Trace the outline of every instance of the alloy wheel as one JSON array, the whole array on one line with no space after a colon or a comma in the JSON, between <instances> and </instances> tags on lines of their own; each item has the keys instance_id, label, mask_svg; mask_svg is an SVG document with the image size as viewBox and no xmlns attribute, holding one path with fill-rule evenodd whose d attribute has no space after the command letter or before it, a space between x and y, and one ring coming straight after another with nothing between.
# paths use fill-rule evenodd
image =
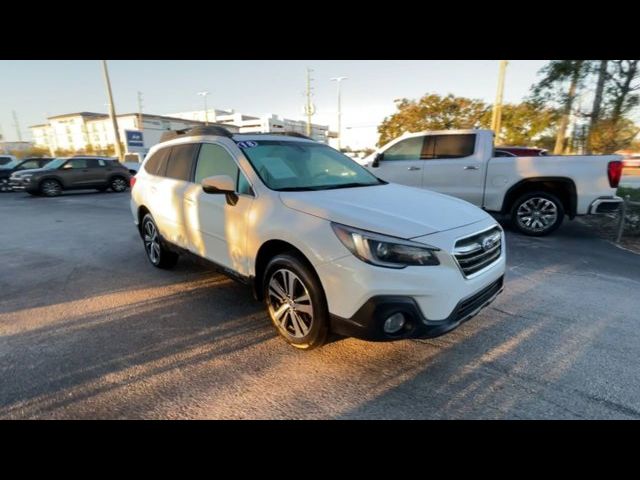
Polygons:
<instances>
[{"instance_id":1,"label":"alloy wheel","mask_svg":"<svg viewBox=\"0 0 640 480\"><path fill-rule=\"evenodd\" d=\"M517 222L521 228L534 232L542 232L552 227L558 219L558 209L555 203L546 198L538 197L533 197L524 202L518 207L517 214Z\"/></svg>"},{"instance_id":2,"label":"alloy wheel","mask_svg":"<svg viewBox=\"0 0 640 480\"><path fill-rule=\"evenodd\" d=\"M289 269L283 268L274 272L269 281L267 299L269 313L273 321L288 335L294 338L303 338L310 332L313 322L313 308L308 288L298 276Z\"/></svg>"},{"instance_id":3,"label":"alloy wheel","mask_svg":"<svg viewBox=\"0 0 640 480\"><path fill-rule=\"evenodd\" d=\"M149 260L156 266L160 261L160 246L158 233L156 227L152 221L147 221L144 225L144 234L143 239L145 247Z\"/></svg>"},{"instance_id":4,"label":"alloy wheel","mask_svg":"<svg viewBox=\"0 0 640 480\"><path fill-rule=\"evenodd\" d=\"M115 178L111 183L111 188L116 192L123 192L127 187L127 183L124 179L120 178Z\"/></svg>"},{"instance_id":5,"label":"alloy wheel","mask_svg":"<svg viewBox=\"0 0 640 480\"><path fill-rule=\"evenodd\" d=\"M47 196L58 196L61 192L61 188L60 184L56 181L52 180L44 181L41 188L43 194Z\"/></svg>"}]
</instances>

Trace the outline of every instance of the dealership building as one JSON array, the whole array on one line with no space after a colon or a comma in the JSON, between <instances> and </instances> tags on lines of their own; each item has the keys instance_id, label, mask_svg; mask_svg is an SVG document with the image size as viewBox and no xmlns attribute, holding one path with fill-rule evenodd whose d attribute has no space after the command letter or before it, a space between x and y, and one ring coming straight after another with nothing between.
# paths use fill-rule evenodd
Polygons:
<instances>
[{"instance_id":1,"label":"dealership building","mask_svg":"<svg viewBox=\"0 0 640 480\"><path fill-rule=\"evenodd\" d=\"M109 116L101 113L87 112L79 112L48 117L48 123L30 126L35 146L49 149L52 155L62 152L71 152L92 150L96 152L104 151L115 144L115 138L113 125ZM168 130L176 130L204 124L202 122L179 118L174 118L166 116L130 113L116 116L121 141L126 145L127 131L143 131L144 149L148 149L160 141L161 134Z\"/></svg>"},{"instance_id":2,"label":"dealership building","mask_svg":"<svg viewBox=\"0 0 640 480\"><path fill-rule=\"evenodd\" d=\"M306 122L280 118L275 115L253 116L232 111L211 109L207 113L205 119L205 111L182 112L168 115L157 115L132 113L117 115L117 123L121 141L125 146L125 153L137 152L143 154L160 141L163 132L188 128L204 124L206 119L209 124L223 126L234 133L262 133L292 131L306 134ZM103 154L115 144L115 137L112 122L108 114L90 112L78 112L47 117L47 123L30 126L35 147L48 149L53 157L62 153L78 152ZM311 137L326 144L332 135L327 126L312 124ZM135 142L129 142L133 133L142 131L142 142L138 142L140 134L136 134Z\"/></svg>"},{"instance_id":3,"label":"dealership building","mask_svg":"<svg viewBox=\"0 0 640 480\"><path fill-rule=\"evenodd\" d=\"M307 129L306 121L281 118L278 115L270 114L259 116L243 114L232 110L228 110L208 109L205 114L205 110L182 112L168 114L170 117L181 118L190 120L205 121L226 126L238 127L240 133L256 133L289 132L296 132L306 135ZM334 133L330 131L328 125L322 125L311 123L311 138L319 142L328 143L329 139L335 137Z\"/></svg>"}]
</instances>

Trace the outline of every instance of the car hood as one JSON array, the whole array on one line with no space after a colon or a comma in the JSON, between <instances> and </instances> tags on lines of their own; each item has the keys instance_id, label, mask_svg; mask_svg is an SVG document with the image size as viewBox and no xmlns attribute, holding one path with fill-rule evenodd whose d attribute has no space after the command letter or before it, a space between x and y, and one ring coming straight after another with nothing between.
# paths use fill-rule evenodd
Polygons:
<instances>
[{"instance_id":1,"label":"car hood","mask_svg":"<svg viewBox=\"0 0 640 480\"><path fill-rule=\"evenodd\" d=\"M467 225L487 219L488 214L468 202L434 192L396 184L387 184L378 186L299 192L280 192L281 201L290 208L331 221L362 229L407 239L426 235Z\"/></svg>"}]
</instances>

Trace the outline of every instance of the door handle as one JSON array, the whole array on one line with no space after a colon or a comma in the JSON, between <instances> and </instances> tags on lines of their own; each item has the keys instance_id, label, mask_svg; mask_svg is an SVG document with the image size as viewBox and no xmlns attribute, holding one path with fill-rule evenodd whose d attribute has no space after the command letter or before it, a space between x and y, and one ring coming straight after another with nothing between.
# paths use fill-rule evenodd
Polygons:
<instances>
[{"instance_id":1,"label":"door handle","mask_svg":"<svg viewBox=\"0 0 640 480\"><path fill-rule=\"evenodd\" d=\"M474 165L469 165L464 167L464 170L478 170L478 167Z\"/></svg>"},{"instance_id":2,"label":"door handle","mask_svg":"<svg viewBox=\"0 0 640 480\"><path fill-rule=\"evenodd\" d=\"M420 167L412 166L411 166L407 168L407 170L412 171L416 171L420 170Z\"/></svg>"}]
</instances>

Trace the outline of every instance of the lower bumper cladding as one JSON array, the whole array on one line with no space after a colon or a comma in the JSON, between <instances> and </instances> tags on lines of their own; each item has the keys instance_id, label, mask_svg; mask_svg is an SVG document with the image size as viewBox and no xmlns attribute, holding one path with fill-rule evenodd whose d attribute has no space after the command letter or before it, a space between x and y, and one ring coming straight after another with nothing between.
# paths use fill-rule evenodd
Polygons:
<instances>
[{"instance_id":1,"label":"lower bumper cladding","mask_svg":"<svg viewBox=\"0 0 640 480\"><path fill-rule=\"evenodd\" d=\"M498 280L468 298L461 300L448 318L440 321L434 321L424 318L417 304L413 298L400 296L376 296L369 299L351 318L347 319L331 315L331 330L338 334L373 341L385 341L412 338L434 338L448 333L476 315L487 306L502 292L504 277L500 277ZM397 313L402 313L406 320L404 325L398 332L391 334L384 332L384 323L388 318Z\"/></svg>"}]
</instances>

